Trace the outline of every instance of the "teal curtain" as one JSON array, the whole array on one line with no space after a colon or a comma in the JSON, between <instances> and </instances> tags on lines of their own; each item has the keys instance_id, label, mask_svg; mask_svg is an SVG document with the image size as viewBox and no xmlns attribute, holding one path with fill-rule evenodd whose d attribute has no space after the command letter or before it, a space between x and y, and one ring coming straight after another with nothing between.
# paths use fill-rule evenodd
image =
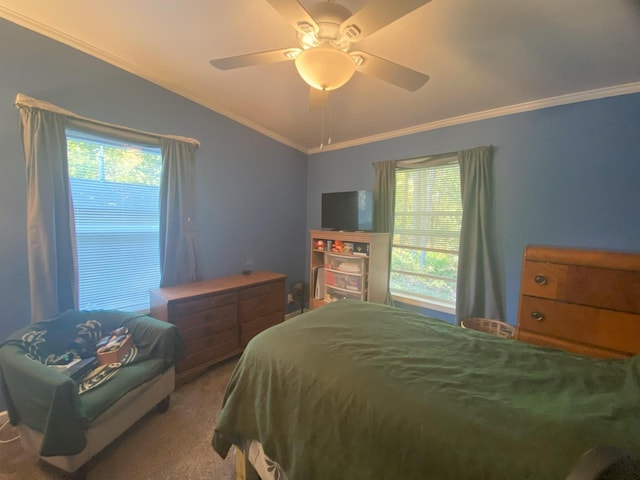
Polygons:
<instances>
[{"instance_id":1,"label":"teal curtain","mask_svg":"<svg viewBox=\"0 0 640 480\"><path fill-rule=\"evenodd\" d=\"M480 317L498 319L504 319L501 289L501 280L495 236L492 174L493 146L484 146L458 152L458 160L460 168L462 202L463 212L460 241L456 299L456 319L458 324L466 317Z\"/></svg>"},{"instance_id":2,"label":"teal curtain","mask_svg":"<svg viewBox=\"0 0 640 480\"><path fill-rule=\"evenodd\" d=\"M160 193L161 197L160 242L161 286L189 282L198 278L194 217L195 203L195 152L200 143L191 138L159 135L97 121L80 116L49 103L18 94L15 103L20 111L20 127L26 164L28 252L32 321L37 321L78 306L78 284L75 229L67 159L66 127L146 145L161 146L163 162Z\"/></svg>"},{"instance_id":3,"label":"teal curtain","mask_svg":"<svg viewBox=\"0 0 640 480\"><path fill-rule=\"evenodd\" d=\"M385 303L391 305L393 304L391 293L388 286L390 277L394 222L395 212L396 174L396 161L374 162L375 180L373 195L373 228L374 232L382 232L390 234L389 250L388 252L389 264L387 284L387 292Z\"/></svg>"},{"instance_id":4,"label":"teal curtain","mask_svg":"<svg viewBox=\"0 0 640 480\"><path fill-rule=\"evenodd\" d=\"M459 324L466 317L480 317L498 319L504 319L503 308L502 285L495 236L492 175L493 147L488 145L458 152L400 161L378 162L374 164L375 173L374 200L374 231L393 232L395 205L395 173L397 168L419 168L426 165L433 165L439 162L449 162L456 158L460 168L461 195L463 212L460 239L456 294L456 319Z\"/></svg>"},{"instance_id":5,"label":"teal curtain","mask_svg":"<svg viewBox=\"0 0 640 480\"><path fill-rule=\"evenodd\" d=\"M20 111L20 129L26 166L27 192L27 239L31 317L32 322L42 320L65 310L76 308L78 304L78 291L74 217L69 181L65 127L65 118L58 114L18 102L16 104Z\"/></svg>"},{"instance_id":6,"label":"teal curtain","mask_svg":"<svg viewBox=\"0 0 640 480\"><path fill-rule=\"evenodd\" d=\"M198 279L197 251L195 228L195 154L197 146L190 142L185 142L172 138L160 138L163 163L160 191L160 247L161 287L175 285L192 282Z\"/></svg>"},{"instance_id":7,"label":"teal curtain","mask_svg":"<svg viewBox=\"0 0 640 480\"><path fill-rule=\"evenodd\" d=\"M393 233L395 206L396 178L396 161L383 161L374 163L375 179L373 194L373 230L376 232L386 232Z\"/></svg>"}]
</instances>

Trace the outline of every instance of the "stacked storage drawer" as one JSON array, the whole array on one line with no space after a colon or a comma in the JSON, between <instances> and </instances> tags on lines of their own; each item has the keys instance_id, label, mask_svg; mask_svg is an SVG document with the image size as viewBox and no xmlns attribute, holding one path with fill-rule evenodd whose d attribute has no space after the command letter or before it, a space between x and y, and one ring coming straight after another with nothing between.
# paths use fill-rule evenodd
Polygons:
<instances>
[{"instance_id":1,"label":"stacked storage drawer","mask_svg":"<svg viewBox=\"0 0 640 480\"><path fill-rule=\"evenodd\" d=\"M366 300L367 284L367 259L350 255L342 255L330 253L324 253L325 282L325 301L333 301L343 299Z\"/></svg>"}]
</instances>

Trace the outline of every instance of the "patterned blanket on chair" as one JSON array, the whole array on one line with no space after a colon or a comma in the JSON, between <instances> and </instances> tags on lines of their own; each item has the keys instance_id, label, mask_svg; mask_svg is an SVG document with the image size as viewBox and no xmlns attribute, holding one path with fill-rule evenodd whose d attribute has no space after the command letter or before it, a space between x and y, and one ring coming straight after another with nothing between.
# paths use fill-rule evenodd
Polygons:
<instances>
[{"instance_id":1,"label":"patterned blanket on chair","mask_svg":"<svg viewBox=\"0 0 640 480\"><path fill-rule=\"evenodd\" d=\"M176 326L145 315L113 310L69 310L54 317L30 325L16 332L0 345L0 389L7 402L7 409L12 426L23 423L44 434L39 453L43 456L72 455L80 453L87 445L86 427L129 392L160 375L172 366L184 353L184 344ZM130 332L135 347L123 361L95 370L77 382L69 375L49 365L65 361L72 355L89 356L100 338L123 326Z\"/></svg>"},{"instance_id":2,"label":"patterned blanket on chair","mask_svg":"<svg viewBox=\"0 0 640 480\"><path fill-rule=\"evenodd\" d=\"M19 338L10 338L7 342L21 347L27 357L65 373L65 368L57 368L62 365L85 358L91 357L95 358L95 344L112 330L103 325L99 320L89 319L74 324L73 320L69 322L59 322L54 325L44 325L40 322L23 331ZM98 365L94 362L93 368L76 380L78 387L78 392L82 394L105 383L116 375L122 366L134 362L139 352L134 345L120 362L103 365Z\"/></svg>"}]
</instances>

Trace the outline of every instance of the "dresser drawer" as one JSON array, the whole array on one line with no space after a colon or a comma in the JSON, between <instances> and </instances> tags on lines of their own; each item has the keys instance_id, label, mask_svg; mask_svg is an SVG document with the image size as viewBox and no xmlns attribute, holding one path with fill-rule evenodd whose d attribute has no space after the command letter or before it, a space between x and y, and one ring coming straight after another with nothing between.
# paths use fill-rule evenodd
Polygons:
<instances>
[{"instance_id":1,"label":"dresser drawer","mask_svg":"<svg viewBox=\"0 0 640 480\"><path fill-rule=\"evenodd\" d=\"M226 353L225 345L232 343L237 346L238 336L238 328L236 328L206 336L202 336L198 338L190 340L187 344L185 351L185 357L188 357L204 350L212 349L214 355Z\"/></svg>"},{"instance_id":2,"label":"dresser drawer","mask_svg":"<svg viewBox=\"0 0 640 480\"><path fill-rule=\"evenodd\" d=\"M255 318L251 321L243 323L240 328L240 343L242 347L245 347L252 338L266 329L283 322L284 318L284 312L280 311L272 314Z\"/></svg>"},{"instance_id":3,"label":"dresser drawer","mask_svg":"<svg viewBox=\"0 0 640 480\"><path fill-rule=\"evenodd\" d=\"M209 337L193 342L187 343L185 351L185 357L177 363L176 370L179 373L184 372L192 368L209 364L216 359L232 354L238 350L238 334L237 330L224 332L216 337Z\"/></svg>"},{"instance_id":4,"label":"dresser drawer","mask_svg":"<svg viewBox=\"0 0 640 480\"><path fill-rule=\"evenodd\" d=\"M178 328L182 332L197 326L208 325L213 328L224 329L224 325L236 323L237 309L237 304L232 304L188 315L179 316L174 318L173 322Z\"/></svg>"},{"instance_id":5,"label":"dresser drawer","mask_svg":"<svg viewBox=\"0 0 640 480\"><path fill-rule=\"evenodd\" d=\"M173 286L157 288L150 291L151 312L153 316L176 325L184 340L185 346L185 355L176 366L177 375L176 384L180 385L194 378L212 365L242 352L240 341L242 335L245 343L259 331L283 320L285 304L285 275L266 271L257 271L249 275L239 274ZM259 320L241 331L242 318L247 321Z\"/></svg>"},{"instance_id":6,"label":"dresser drawer","mask_svg":"<svg viewBox=\"0 0 640 480\"><path fill-rule=\"evenodd\" d=\"M572 303L640 314L640 297L637 293L640 289L640 272L614 270L605 268L535 262L526 261L523 266L522 287L522 294L526 295L559 300Z\"/></svg>"},{"instance_id":7,"label":"dresser drawer","mask_svg":"<svg viewBox=\"0 0 640 480\"><path fill-rule=\"evenodd\" d=\"M636 352L640 342L640 315L605 310L587 306L567 303L529 296L521 296L519 323L519 329L524 332L561 339L570 339L574 342L582 342L586 344L596 344L612 350L627 352Z\"/></svg>"},{"instance_id":8,"label":"dresser drawer","mask_svg":"<svg viewBox=\"0 0 640 480\"><path fill-rule=\"evenodd\" d=\"M233 316L228 316L220 318L212 322L199 322L194 326L187 328L180 326L178 328L185 342L189 342L204 337L206 337L230 330L237 330L237 321L234 314Z\"/></svg>"},{"instance_id":9,"label":"dresser drawer","mask_svg":"<svg viewBox=\"0 0 640 480\"><path fill-rule=\"evenodd\" d=\"M240 298L243 300L278 293L284 296L284 281L277 281L263 284L253 287L243 289L240 293Z\"/></svg>"},{"instance_id":10,"label":"dresser drawer","mask_svg":"<svg viewBox=\"0 0 640 480\"><path fill-rule=\"evenodd\" d=\"M171 316L179 316L207 310L217 307L236 303L238 296L236 291L232 291L191 299L187 299L174 302L171 306Z\"/></svg>"},{"instance_id":11,"label":"dresser drawer","mask_svg":"<svg viewBox=\"0 0 640 480\"><path fill-rule=\"evenodd\" d=\"M264 296L242 301L239 308L239 314L240 322L243 323L251 321L258 318L276 313L280 313L284 316L284 299L281 293Z\"/></svg>"},{"instance_id":12,"label":"dresser drawer","mask_svg":"<svg viewBox=\"0 0 640 480\"><path fill-rule=\"evenodd\" d=\"M521 283L521 294L545 298L549 298L554 299L558 298L558 292L561 287L566 284L566 279L568 266L555 264L525 261L523 265L523 269Z\"/></svg>"}]
</instances>

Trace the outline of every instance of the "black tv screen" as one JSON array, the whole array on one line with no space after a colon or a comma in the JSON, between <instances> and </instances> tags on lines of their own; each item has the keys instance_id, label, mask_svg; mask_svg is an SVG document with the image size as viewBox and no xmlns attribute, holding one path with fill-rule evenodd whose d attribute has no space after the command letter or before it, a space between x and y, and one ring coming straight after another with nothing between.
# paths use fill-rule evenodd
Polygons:
<instances>
[{"instance_id":1,"label":"black tv screen","mask_svg":"<svg viewBox=\"0 0 640 480\"><path fill-rule=\"evenodd\" d=\"M362 190L360 191L337 192L325 193L322 194L321 214L321 227L325 229L345 231L370 231L372 228L372 192Z\"/></svg>"}]
</instances>

